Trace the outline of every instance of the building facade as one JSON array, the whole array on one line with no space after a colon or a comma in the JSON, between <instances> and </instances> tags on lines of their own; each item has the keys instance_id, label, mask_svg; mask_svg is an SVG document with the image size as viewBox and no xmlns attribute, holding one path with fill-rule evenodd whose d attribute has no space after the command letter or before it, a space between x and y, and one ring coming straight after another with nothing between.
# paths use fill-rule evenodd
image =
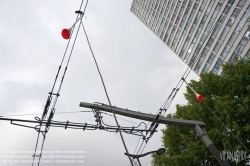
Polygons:
<instances>
[{"instance_id":1,"label":"building facade","mask_svg":"<svg viewBox=\"0 0 250 166\"><path fill-rule=\"evenodd\" d=\"M221 65L225 62L234 62L235 57L250 58L250 51L249 53L250 44L249 40L250 36L249 20L250 12L250 0L133 0L130 10L180 58L195 71L198 75L204 72L212 71L218 74L222 73Z\"/></svg>"}]
</instances>

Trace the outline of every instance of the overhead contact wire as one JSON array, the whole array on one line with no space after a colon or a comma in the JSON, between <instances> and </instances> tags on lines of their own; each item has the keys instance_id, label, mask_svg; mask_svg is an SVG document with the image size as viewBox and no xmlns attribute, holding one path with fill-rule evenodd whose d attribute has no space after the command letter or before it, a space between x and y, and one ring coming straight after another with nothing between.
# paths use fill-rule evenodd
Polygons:
<instances>
[{"instance_id":1,"label":"overhead contact wire","mask_svg":"<svg viewBox=\"0 0 250 166\"><path fill-rule=\"evenodd\" d=\"M70 41L71 38L70 38L67 44L62 60L57 73L54 83L52 87L52 89L48 99L51 100L52 100L52 95L55 85L57 81L58 75L60 72L61 66L63 63L64 59L66 55L66 54ZM38 133L37 140L35 148L34 156L33 157L32 166L34 165L34 160L36 156L36 152L39 138L41 130L41 125L40 125ZM59 92L58 92L55 101L54 99L54 104L56 103L58 96ZM81 10L82 5L84 0L82 0L80 7ZM72 27L71 35L73 33L74 27ZM39 165L41 156L40 154L39 159L38 165ZM45 117L42 116L41 121L43 121ZM77 21L77 19L79 15L78 15L76 19ZM43 144L44 144L44 138L43 140ZM53 111L52 109L54 108L50 109ZM85 8L86 10L86 5ZM43 149L43 145L42 146ZM46 133L45 134L46 136Z\"/></svg>"},{"instance_id":2,"label":"overhead contact wire","mask_svg":"<svg viewBox=\"0 0 250 166\"><path fill-rule=\"evenodd\" d=\"M173 93L171 91L171 93L169 97L163 104L160 108L163 108L164 112L166 112L171 104L175 96L178 92L178 90L182 87L183 83L184 83L182 79L180 79L175 88L175 91L173 92L174 96L170 99L171 94ZM199 55L193 59L192 60L190 64L190 66L188 66L182 77L182 78L186 79L190 73L192 69L193 65L195 65L198 61L202 54L204 50L204 47L202 53L201 51L200 53L201 48L200 47L199 51L199 53L200 51ZM210 31L208 32L206 40L203 42L206 43L208 41L209 37L215 30L219 25L219 21L223 20L226 16L228 13L230 9L230 7L229 7L226 12L226 14L221 17L221 15ZM161 111L159 109L156 114L157 114ZM225 10L227 6L223 9ZM141 154L143 152L142 150ZM228 3L227 5L229 5ZM232 7L232 4L231 5ZM146 144L145 145L146 147Z\"/></svg>"},{"instance_id":3,"label":"overhead contact wire","mask_svg":"<svg viewBox=\"0 0 250 166\"><path fill-rule=\"evenodd\" d=\"M233 130L229 130L229 129L225 123L216 115L208 105L204 102L203 103L209 110L217 119L226 129L226 130L232 134L235 139L237 139L240 144L249 152L250 152L249 150L242 142L232 131Z\"/></svg>"},{"instance_id":4,"label":"overhead contact wire","mask_svg":"<svg viewBox=\"0 0 250 166\"><path fill-rule=\"evenodd\" d=\"M116 124L118 128L119 133L124 147L127 154L129 154L128 150L126 145L122 134L120 128L120 126L116 117L116 115L113 109L110 99L108 95L104 81L102 75L98 66L98 64L95 57L93 52L89 41L88 36L84 27L83 23L81 22L86 38L91 52L93 58L95 62L95 64L97 69L102 82L103 87L107 98L113 114ZM127 155L132 166L134 165L132 159L131 161L131 157L128 155Z\"/></svg>"}]
</instances>

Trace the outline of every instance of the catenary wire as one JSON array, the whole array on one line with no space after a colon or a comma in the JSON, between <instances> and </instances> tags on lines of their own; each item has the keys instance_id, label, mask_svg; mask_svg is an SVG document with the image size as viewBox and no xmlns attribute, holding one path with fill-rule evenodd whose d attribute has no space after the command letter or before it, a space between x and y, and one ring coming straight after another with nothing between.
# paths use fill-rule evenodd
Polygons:
<instances>
[{"instance_id":1,"label":"catenary wire","mask_svg":"<svg viewBox=\"0 0 250 166\"><path fill-rule=\"evenodd\" d=\"M136 122L131 121L118 117L117 118L131 123L139 125L139 123L134 123ZM113 117L113 115L103 112L102 113ZM147 125L143 123L145 126Z\"/></svg>"},{"instance_id":2,"label":"catenary wire","mask_svg":"<svg viewBox=\"0 0 250 166\"><path fill-rule=\"evenodd\" d=\"M200 51L202 47L199 50L200 53L199 54L196 58L192 60L190 66L188 66L182 77L182 78L186 79L190 73L192 69L193 65L197 64L196 63L199 59L203 52L203 50L201 53ZM219 22L225 18L228 13L230 9L231 8L228 8L225 14L226 15L223 15L221 19L220 17L208 33L207 36L206 40L203 42L206 43L209 38L210 34L214 32L218 27L219 26ZM179 87L180 89L183 83L182 79L181 78L179 82L178 82L176 87L175 88L175 92L178 88ZM168 101L170 100L166 100L162 106L160 107L163 108L168 108ZM226 8L225 6L224 11ZM159 112L158 110L157 114ZM202 49L204 50L204 48Z\"/></svg>"},{"instance_id":3,"label":"catenary wire","mask_svg":"<svg viewBox=\"0 0 250 166\"><path fill-rule=\"evenodd\" d=\"M114 116L115 121L117 125L118 129L122 142L127 154L129 154L128 150L127 148L122 134L120 128L118 121L116 117L116 115L113 109L110 99L108 95L104 81L101 73L99 68L95 57L93 52L89 41L88 36L84 27L83 23L81 22L86 38L90 49L92 55L95 62L95 64L97 68L99 75L101 79L104 90L110 106L113 114ZM133 166L133 162L130 156L128 155L127 155L132 166Z\"/></svg>"},{"instance_id":4,"label":"catenary wire","mask_svg":"<svg viewBox=\"0 0 250 166\"><path fill-rule=\"evenodd\" d=\"M182 79L180 79L180 80L177 84L174 91L172 91L168 98L163 104L160 108L164 108L161 110L164 110L166 112L171 104L174 98L178 92L178 90L182 87L183 83ZM199 55L192 59L191 60L190 67L188 64L188 66L182 77L182 78L186 79L190 73L192 69L193 65L195 65L198 61L202 54L204 50L204 48L203 47L203 51L200 52L200 51L202 47L199 50ZM213 26L209 32L208 31L207 37L204 42L205 44L208 41L210 34L214 32L219 25L219 21L223 20L226 16L228 13L230 9L230 7L229 7L226 12L226 14L221 17L221 15L215 24ZM156 114L158 114L159 113L161 109L159 109ZM146 143L142 151L140 152L142 153L146 145ZM171 99L171 94L172 96L174 93L174 95ZM231 5L232 7L232 4L228 4L226 5ZM225 10L227 6L225 6L224 10ZM147 124L148 125L150 122ZM142 143L143 145L143 142Z\"/></svg>"},{"instance_id":5,"label":"catenary wire","mask_svg":"<svg viewBox=\"0 0 250 166\"><path fill-rule=\"evenodd\" d=\"M203 101L203 103L209 110L217 119L226 129L226 130L232 134L234 138L238 140L241 145L249 152L250 152L249 150L242 142L232 131L233 130L229 130L229 129L225 123L217 116L207 104Z\"/></svg>"},{"instance_id":6,"label":"catenary wire","mask_svg":"<svg viewBox=\"0 0 250 166\"><path fill-rule=\"evenodd\" d=\"M13 115L6 115L0 116L1 117L6 117L19 116L24 116L37 115L41 115L39 114L17 114ZM79 111L65 112L58 112L54 114L61 114L70 113L74 113L87 112L94 112L91 110L89 111Z\"/></svg>"},{"instance_id":7,"label":"catenary wire","mask_svg":"<svg viewBox=\"0 0 250 166\"><path fill-rule=\"evenodd\" d=\"M135 154L140 141L141 136L140 136L135 149L134 154Z\"/></svg>"},{"instance_id":8,"label":"catenary wire","mask_svg":"<svg viewBox=\"0 0 250 166\"><path fill-rule=\"evenodd\" d=\"M93 112L93 110L90 110L86 111L75 111L61 112L57 112L54 114L69 114L78 113L89 112ZM9 117L22 116L26 116L41 115L39 114L16 114L14 115L6 115L0 116L1 117ZM136 122L131 121L118 117L117 118L127 122L139 125L139 123L134 123ZM105 114L109 116L112 116L113 118L113 115L103 112L101 113ZM146 126L143 122L142 124L144 124Z\"/></svg>"},{"instance_id":9,"label":"catenary wire","mask_svg":"<svg viewBox=\"0 0 250 166\"><path fill-rule=\"evenodd\" d=\"M52 90L49 96L48 100L51 100L52 99L52 95L55 84L57 80L58 75L60 71L62 63L63 63L66 53L67 52L70 41L71 40L69 40L65 50L65 52L62 59L61 63L59 67L58 72L55 79L52 89ZM55 113L55 105L57 101L57 97L58 98L62 83L64 77L67 69L67 68L66 66L64 73L64 75L63 75L59 89L55 99L54 98L54 103L52 108L51 111L51 112ZM36 156L36 152L38 143L41 130L41 125L38 132L38 134L37 139L35 147L34 155L32 163L32 166L34 165L34 160ZM84 0L82 0L80 7L80 11L82 6ZM42 145L42 149L43 149L44 142L45 136L44 137ZM40 160L41 156L40 154L39 159L38 165L40 164ZM73 33L74 27L72 27L71 34ZM45 116L42 116L41 121L43 121L44 117ZM71 56L72 51L71 49L70 58ZM77 19L79 15L79 13L76 19L77 21ZM72 50L74 46L74 45L73 43ZM76 40L77 36L77 34L75 38ZM85 8L86 10L86 5ZM79 27L78 30L79 32ZM45 134L46 136L46 131ZM41 151L42 154L42 150ZM68 63L67 64L68 66Z\"/></svg>"},{"instance_id":10,"label":"catenary wire","mask_svg":"<svg viewBox=\"0 0 250 166\"><path fill-rule=\"evenodd\" d=\"M139 148L138 149L136 154L140 154L139 153L145 141L144 138Z\"/></svg>"},{"instance_id":11,"label":"catenary wire","mask_svg":"<svg viewBox=\"0 0 250 166\"><path fill-rule=\"evenodd\" d=\"M65 68L64 74L63 74L59 88L57 94L59 94L63 83L64 78L66 73L70 58L72 54L72 51L74 47L76 39L77 38L80 27L81 24L80 23L74 40L70 54L67 64L67 66ZM44 141L46 137L46 133L47 133L49 129L49 125L48 127L46 127L42 143L42 145L39 157L38 166L40 165L40 162L43 150L44 144L45 141ZM55 108L58 98L58 96L56 96L56 97L53 104L51 111L52 114L55 114Z\"/></svg>"}]
</instances>

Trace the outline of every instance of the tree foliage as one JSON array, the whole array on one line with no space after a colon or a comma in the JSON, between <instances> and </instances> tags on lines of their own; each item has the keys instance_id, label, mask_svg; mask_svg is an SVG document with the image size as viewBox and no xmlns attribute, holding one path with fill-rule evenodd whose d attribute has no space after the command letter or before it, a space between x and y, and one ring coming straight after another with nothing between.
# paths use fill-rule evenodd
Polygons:
<instances>
[{"instance_id":1,"label":"tree foliage","mask_svg":"<svg viewBox=\"0 0 250 166\"><path fill-rule=\"evenodd\" d=\"M188 102L186 105L176 105L176 114L169 114L166 116L173 118L177 118L197 120L203 121L206 125L206 130L209 137L218 149L219 151L226 150L230 151L239 149L239 150L247 151L229 131L233 132L242 142L250 150L250 70L250 61L239 60L234 63L227 63L223 65L223 73L222 77L211 72L202 74L200 76L200 81L194 81L193 79L189 85L196 91L204 96L205 102L228 128L225 128L222 124L203 103L198 102L193 92L187 87L187 91L184 95ZM190 165L194 166L209 165L219 165L216 159L199 137L193 128L183 128L175 126L166 125L166 129L162 130L163 134L162 140L163 144L167 151L162 156L153 155L152 165L157 166L185 166ZM237 164L238 165L246 165L246 161L242 161ZM232 165L236 165L234 161L229 161ZM249 157L249 151L247 153Z\"/></svg>"}]
</instances>

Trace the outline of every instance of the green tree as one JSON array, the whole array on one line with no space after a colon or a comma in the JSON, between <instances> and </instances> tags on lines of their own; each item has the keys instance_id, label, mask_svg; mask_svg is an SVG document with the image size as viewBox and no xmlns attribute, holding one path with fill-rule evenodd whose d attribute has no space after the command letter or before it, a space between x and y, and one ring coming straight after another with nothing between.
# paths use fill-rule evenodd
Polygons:
<instances>
[{"instance_id":1,"label":"green tree","mask_svg":"<svg viewBox=\"0 0 250 166\"><path fill-rule=\"evenodd\" d=\"M200 81L194 81L193 79L189 85L197 92L203 95L205 100L204 101L229 129L226 129L203 103L198 102L193 92L187 87L187 91L184 95L188 102L186 105L176 105L176 114L168 114L167 117L198 120L203 121L206 125L206 130L208 135L219 151L226 150L246 150L233 136L229 131L233 132L242 142L250 150L250 70L250 61L238 60L234 64L230 63L223 64L224 75L220 76L212 73L205 73L200 75ZM163 134L162 141L164 146L167 150L166 153L161 156L153 155L152 165L157 166L184 166L219 165L216 159L198 136L196 132L193 128L183 128L166 124L166 129L162 130ZM247 161L240 161L237 165L245 166ZM229 161L233 165L237 164L233 161ZM249 150L247 153L249 157Z\"/></svg>"}]
</instances>

